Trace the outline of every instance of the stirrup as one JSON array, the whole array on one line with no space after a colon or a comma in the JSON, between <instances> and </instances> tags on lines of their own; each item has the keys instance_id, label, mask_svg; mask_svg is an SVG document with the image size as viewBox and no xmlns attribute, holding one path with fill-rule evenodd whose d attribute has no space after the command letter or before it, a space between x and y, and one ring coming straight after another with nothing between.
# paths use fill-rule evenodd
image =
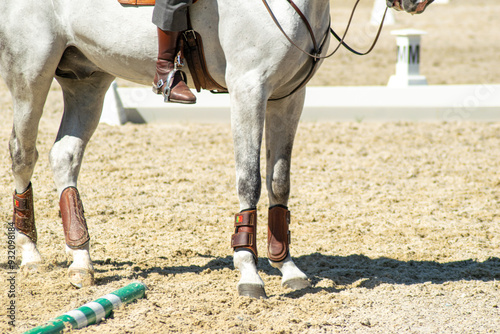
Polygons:
<instances>
[{"instance_id":1,"label":"stirrup","mask_svg":"<svg viewBox=\"0 0 500 334\"><path fill-rule=\"evenodd\" d=\"M156 91L161 91L164 98L164 102L170 102L170 98L172 87L173 81L176 73L178 72L181 76L181 80L187 84L187 76L184 71L180 70L184 65L181 56L179 52L175 58L174 63L174 67L169 73L165 82L163 79L159 79L156 85ZM162 85L165 87L161 90Z\"/></svg>"}]
</instances>

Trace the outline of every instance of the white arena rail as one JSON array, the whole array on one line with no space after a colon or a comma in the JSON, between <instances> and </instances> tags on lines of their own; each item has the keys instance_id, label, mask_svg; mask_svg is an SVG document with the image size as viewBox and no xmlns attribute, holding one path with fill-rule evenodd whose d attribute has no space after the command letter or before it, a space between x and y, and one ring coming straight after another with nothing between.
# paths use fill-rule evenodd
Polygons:
<instances>
[{"instance_id":1,"label":"white arena rail","mask_svg":"<svg viewBox=\"0 0 500 334\"><path fill-rule=\"evenodd\" d=\"M349 87L308 87L302 121L397 121L414 120L437 121L500 121L500 85L485 84L481 85L455 85L395 87L375 86ZM230 122L229 94L215 94L205 91L197 94L198 102L193 105L185 105L163 102L163 97L152 93L151 88L119 88L114 82L106 97L101 122L117 125L127 122L139 123L180 121L185 122Z\"/></svg>"}]
</instances>

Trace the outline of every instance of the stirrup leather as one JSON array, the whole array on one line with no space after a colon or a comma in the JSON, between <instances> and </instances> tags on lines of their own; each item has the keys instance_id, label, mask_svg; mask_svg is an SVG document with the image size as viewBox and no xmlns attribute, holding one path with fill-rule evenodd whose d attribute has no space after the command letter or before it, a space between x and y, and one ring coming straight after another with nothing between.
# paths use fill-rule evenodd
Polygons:
<instances>
[{"instance_id":1,"label":"stirrup leather","mask_svg":"<svg viewBox=\"0 0 500 334\"><path fill-rule=\"evenodd\" d=\"M254 208L254 210L249 210L243 211L235 215L235 232L232 236L231 241L231 246L235 251L239 249L246 249L252 252L256 263L258 258L257 245L257 212Z\"/></svg>"}]
</instances>

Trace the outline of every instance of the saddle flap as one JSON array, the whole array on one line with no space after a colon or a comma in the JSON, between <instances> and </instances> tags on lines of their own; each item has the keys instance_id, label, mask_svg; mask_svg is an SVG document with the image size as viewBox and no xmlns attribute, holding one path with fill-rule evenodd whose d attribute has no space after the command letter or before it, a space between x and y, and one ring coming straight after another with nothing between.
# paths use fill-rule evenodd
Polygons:
<instances>
[{"instance_id":1,"label":"saddle flap","mask_svg":"<svg viewBox=\"0 0 500 334\"><path fill-rule=\"evenodd\" d=\"M202 39L199 33L191 29L182 32L182 49L184 57L187 63L197 92L199 92L203 89L211 90L211 91L219 93L226 93L227 89L219 84L213 79L208 70L205 57Z\"/></svg>"}]
</instances>

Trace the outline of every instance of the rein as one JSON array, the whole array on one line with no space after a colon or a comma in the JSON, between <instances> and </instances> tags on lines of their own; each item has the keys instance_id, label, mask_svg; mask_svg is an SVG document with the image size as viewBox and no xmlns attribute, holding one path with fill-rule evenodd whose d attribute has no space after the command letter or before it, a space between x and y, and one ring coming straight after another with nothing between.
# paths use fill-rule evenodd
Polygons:
<instances>
[{"instance_id":1,"label":"rein","mask_svg":"<svg viewBox=\"0 0 500 334\"><path fill-rule=\"evenodd\" d=\"M301 18L309 32L314 46L313 53L307 52L293 41L283 29L266 0L262 0L271 17L279 29L292 45L293 45L302 52L315 60L328 58L337 52L341 45L353 53L359 55L367 55L373 50L380 36L388 7L386 8L376 35L372 44L366 52L361 52L357 51L348 45L344 40L347 34L353 19L354 14L360 0L356 0L356 2L351 13L346 29L342 37L338 36L333 29L330 24L320 47L318 49L317 41L309 22L306 17L298 7L292 0L287 0ZM325 42L326 42L328 33L330 33L337 39L339 43L335 49L329 54L325 56L321 56L321 50Z\"/></svg>"},{"instance_id":2,"label":"rein","mask_svg":"<svg viewBox=\"0 0 500 334\"><path fill-rule=\"evenodd\" d=\"M373 50L379 38L388 8L386 8L376 35L372 44L366 52L360 52L355 50L346 43L344 41L350 27L355 11L360 0L357 0L354 6L344 33L342 37L339 37L335 32L331 26L331 18L326 32L319 47L312 28L306 17L296 4L291 0L287 0L289 3L300 17L308 30L314 46L313 53L306 51L294 42L283 29L266 0L262 0L273 21L282 33L292 45L305 54L312 58L313 63L311 68L304 80L294 89L289 93L278 98L270 98L269 101L275 101L280 100L289 96L305 86L313 76L318 68L320 60L328 58L334 55L338 50L342 46L353 53L359 55L367 55ZM337 46L329 55L321 56L323 47L328 39L328 34L331 33L339 42Z\"/></svg>"}]
</instances>

